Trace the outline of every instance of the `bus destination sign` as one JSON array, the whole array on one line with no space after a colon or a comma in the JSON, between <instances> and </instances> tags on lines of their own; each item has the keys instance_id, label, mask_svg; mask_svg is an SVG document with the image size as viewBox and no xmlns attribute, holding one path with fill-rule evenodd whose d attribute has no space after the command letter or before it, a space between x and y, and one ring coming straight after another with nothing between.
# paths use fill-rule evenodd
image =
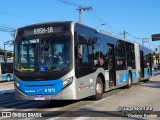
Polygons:
<instances>
[{"instance_id":1,"label":"bus destination sign","mask_svg":"<svg viewBox=\"0 0 160 120\"><path fill-rule=\"evenodd\" d=\"M34 30L34 34L40 34L53 33L53 27L48 27L46 28L35 28Z\"/></svg>"},{"instance_id":2,"label":"bus destination sign","mask_svg":"<svg viewBox=\"0 0 160 120\"><path fill-rule=\"evenodd\" d=\"M39 28L36 28L24 30L24 35L37 35L44 34L53 33L54 32L54 28L52 27L43 27Z\"/></svg>"},{"instance_id":3,"label":"bus destination sign","mask_svg":"<svg viewBox=\"0 0 160 120\"><path fill-rule=\"evenodd\" d=\"M26 29L24 29L24 31L23 35L26 35L24 36L29 35L38 35L47 34L60 32L64 32L63 26L56 26L52 27L51 26L47 27L41 27Z\"/></svg>"}]
</instances>

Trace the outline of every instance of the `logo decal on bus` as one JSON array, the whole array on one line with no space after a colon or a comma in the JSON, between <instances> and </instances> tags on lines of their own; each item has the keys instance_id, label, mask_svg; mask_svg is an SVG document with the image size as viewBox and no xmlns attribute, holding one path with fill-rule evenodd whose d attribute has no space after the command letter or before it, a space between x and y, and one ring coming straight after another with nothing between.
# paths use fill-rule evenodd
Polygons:
<instances>
[{"instance_id":1,"label":"logo decal on bus","mask_svg":"<svg viewBox=\"0 0 160 120\"><path fill-rule=\"evenodd\" d=\"M40 68L40 72L45 72L46 70L46 66L45 65L41 65Z\"/></svg>"}]
</instances>

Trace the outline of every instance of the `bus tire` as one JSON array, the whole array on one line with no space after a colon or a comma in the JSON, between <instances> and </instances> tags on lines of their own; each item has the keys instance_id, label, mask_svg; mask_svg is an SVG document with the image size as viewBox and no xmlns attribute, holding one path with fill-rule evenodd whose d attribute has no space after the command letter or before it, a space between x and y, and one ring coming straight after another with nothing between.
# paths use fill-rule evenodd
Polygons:
<instances>
[{"instance_id":1,"label":"bus tire","mask_svg":"<svg viewBox=\"0 0 160 120\"><path fill-rule=\"evenodd\" d=\"M11 81L11 76L9 75L7 75L6 79L7 81Z\"/></svg>"},{"instance_id":2,"label":"bus tire","mask_svg":"<svg viewBox=\"0 0 160 120\"><path fill-rule=\"evenodd\" d=\"M126 88L130 89L128 88L131 88L132 82L131 74L129 72L128 77L128 83L126 87Z\"/></svg>"},{"instance_id":3,"label":"bus tire","mask_svg":"<svg viewBox=\"0 0 160 120\"><path fill-rule=\"evenodd\" d=\"M92 96L93 100L100 100L103 96L103 86L102 79L99 77L97 77L95 89L95 94L96 95Z\"/></svg>"}]
</instances>

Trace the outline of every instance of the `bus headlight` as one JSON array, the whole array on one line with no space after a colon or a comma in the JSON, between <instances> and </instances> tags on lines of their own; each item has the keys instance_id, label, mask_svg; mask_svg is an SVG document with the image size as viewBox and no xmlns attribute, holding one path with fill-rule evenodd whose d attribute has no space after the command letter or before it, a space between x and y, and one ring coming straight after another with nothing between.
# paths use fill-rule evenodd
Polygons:
<instances>
[{"instance_id":1,"label":"bus headlight","mask_svg":"<svg viewBox=\"0 0 160 120\"><path fill-rule=\"evenodd\" d=\"M19 87L19 83L16 81L15 80L15 84L18 88Z\"/></svg>"},{"instance_id":2,"label":"bus headlight","mask_svg":"<svg viewBox=\"0 0 160 120\"><path fill-rule=\"evenodd\" d=\"M62 88L64 88L68 85L72 83L73 79L73 77L69 78L63 81L63 85Z\"/></svg>"}]
</instances>

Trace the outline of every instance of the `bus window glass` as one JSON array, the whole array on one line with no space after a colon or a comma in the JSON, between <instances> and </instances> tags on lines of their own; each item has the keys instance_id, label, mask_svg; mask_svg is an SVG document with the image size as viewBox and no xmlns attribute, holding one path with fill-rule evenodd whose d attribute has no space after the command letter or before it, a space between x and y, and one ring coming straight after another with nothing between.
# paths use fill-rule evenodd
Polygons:
<instances>
[{"instance_id":1,"label":"bus window glass","mask_svg":"<svg viewBox=\"0 0 160 120\"><path fill-rule=\"evenodd\" d=\"M61 70L66 68L70 66L72 57L71 56L71 39L69 35L62 35L58 36L51 36L34 39L22 40L22 42L17 42L17 45L14 46L16 47L15 50L17 51L16 55L14 55L19 57L19 59L15 59L15 70L22 72L36 71L39 72L39 68L42 66L45 66L46 72L53 71ZM19 46L21 47L18 47Z\"/></svg>"},{"instance_id":2,"label":"bus window glass","mask_svg":"<svg viewBox=\"0 0 160 120\"><path fill-rule=\"evenodd\" d=\"M116 69L119 70L125 70L126 68L126 61L125 63L126 59L125 50L125 46L124 42L119 40L118 42L117 40L117 44L116 55Z\"/></svg>"},{"instance_id":3,"label":"bus window glass","mask_svg":"<svg viewBox=\"0 0 160 120\"><path fill-rule=\"evenodd\" d=\"M83 52L82 58L82 62L88 62L88 51L87 44L83 44L82 46Z\"/></svg>"}]
</instances>

